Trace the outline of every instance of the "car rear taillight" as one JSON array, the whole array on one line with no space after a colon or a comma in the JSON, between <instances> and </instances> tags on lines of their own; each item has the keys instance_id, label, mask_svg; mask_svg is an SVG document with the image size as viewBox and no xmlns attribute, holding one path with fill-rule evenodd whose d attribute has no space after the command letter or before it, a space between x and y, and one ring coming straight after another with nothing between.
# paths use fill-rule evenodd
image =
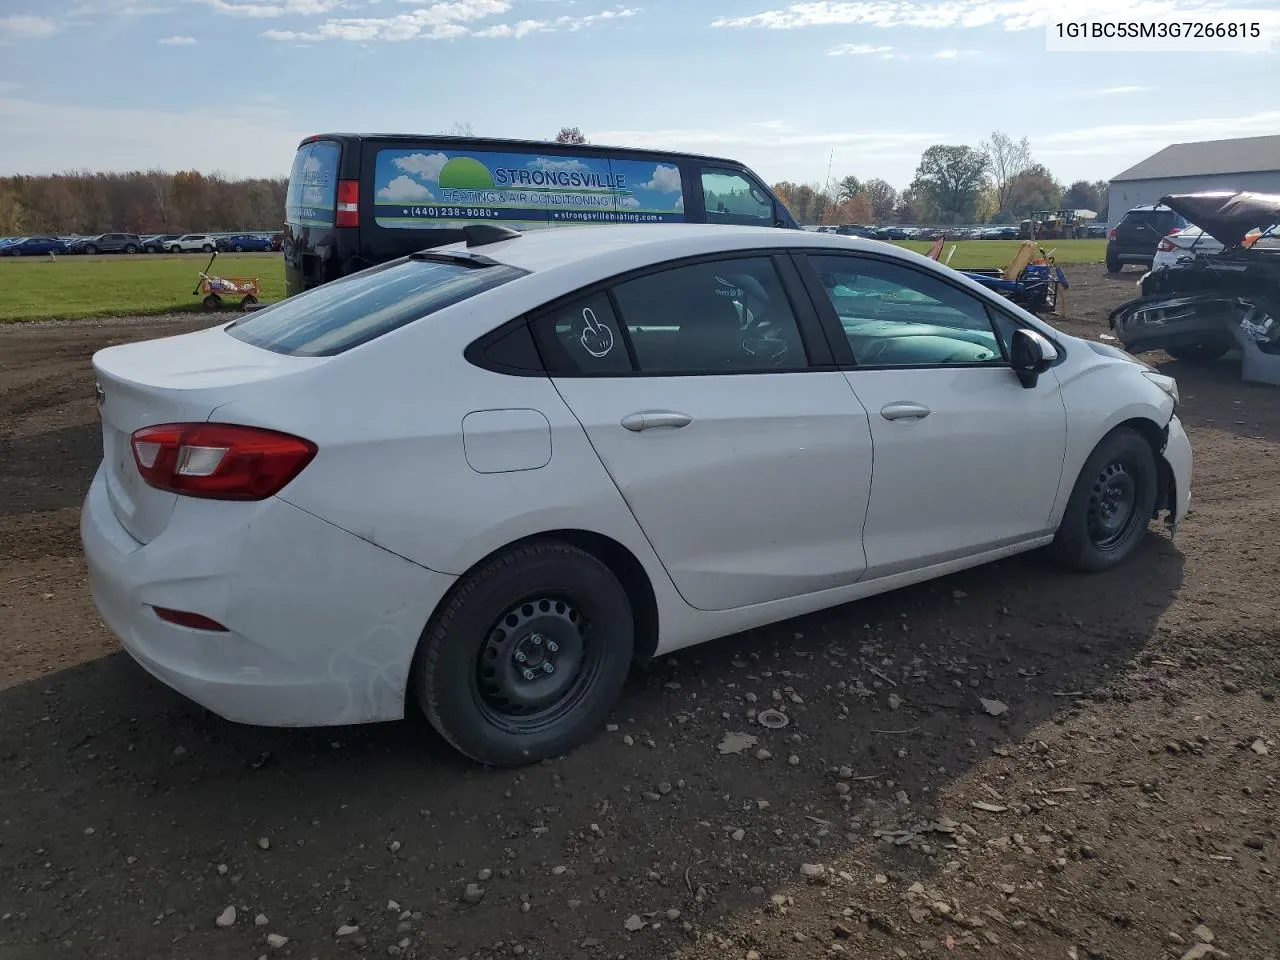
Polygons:
<instances>
[{"instance_id":1,"label":"car rear taillight","mask_svg":"<svg viewBox=\"0 0 1280 960\"><path fill-rule=\"evenodd\" d=\"M188 496L228 500L262 500L274 495L296 477L316 455L317 447L311 442L294 436L260 428L216 423L170 423L140 429L131 436L131 445L138 470L145 482L154 488Z\"/></svg>"},{"instance_id":2,"label":"car rear taillight","mask_svg":"<svg viewBox=\"0 0 1280 960\"><path fill-rule=\"evenodd\" d=\"M1182 228L1174 227L1166 232L1166 236L1172 236L1180 233Z\"/></svg>"},{"instance_id":3,"label":"car rear taillight","mask_svg":"<svg viewBox=\"0 0 1280 960\"><path fill-rule=\"evenodd\" d=\"M337 186L336 227L357 227L359 223L359 180L339 180Z\"/></svg>"},{"instance_id":4,"label":"car rear taillight","mask_svg":"<svg viewBox=\"0 0 1280 960\"><path fill-rule=\"evenodd\" d=\"M1160 240L1157 246L1157 250L1161 252L1171 252L1176 248L1175 244L1170 240L1166 238Z\"/></svg>"},{"instance_id":5,"label":"car rear taillight","mask_svg":"<svg viewBox=\"0 0 1280 960\"><path fill-rule=\"evenodd\" d=\"M1111 228L1108 232L1108 240L1114 242L1117 238L1117 228Z\"/></svg>"}]
</instances>

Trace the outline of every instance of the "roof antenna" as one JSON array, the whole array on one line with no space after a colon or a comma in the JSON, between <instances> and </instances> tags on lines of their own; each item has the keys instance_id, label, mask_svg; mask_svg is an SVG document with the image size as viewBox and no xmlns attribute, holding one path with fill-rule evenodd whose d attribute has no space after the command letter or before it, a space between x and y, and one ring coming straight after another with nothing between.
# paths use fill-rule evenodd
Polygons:
<instances>
[{"instance_id":1,"label":"roof antenna","mask_svg":"<svg viewBox=\"0 0 1280 960\"><path fill-rule=\"evenodd\" d=\"M472 248L500 242L520 237L521 232L503 226L487 223L474 223L463 226L463 232L467 247Z\"/></svg>"}]
</instances>

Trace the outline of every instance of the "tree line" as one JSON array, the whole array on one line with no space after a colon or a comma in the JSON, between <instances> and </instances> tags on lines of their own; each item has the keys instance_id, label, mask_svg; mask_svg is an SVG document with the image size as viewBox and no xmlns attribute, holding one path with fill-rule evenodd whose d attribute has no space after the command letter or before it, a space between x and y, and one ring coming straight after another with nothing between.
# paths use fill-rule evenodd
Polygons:
<instances>
[{"instance_id":1,"label":"tree line","mask_svg":"<svg viewBox=\"0 0 1280 960\"><path fill-rule=\"evenodd\" d=\"M874 223L931 224L1016 223L1035 211L1067 209L1092 210L1105 218L1109 186L1106 180L1093 181L1079 180L1063 186L1043 164L1035 162L1028 138L1017 140L998 130L977 146L940 144L925 149L911 183L901 191L879 178L863 181L851 174L832 184L779 182L772 188L801 224Z\"/></svg>"},{"instance_id":2,"label":"tree line","mask_svg":"<svg viewBox=\"0 0 1280 960\"><path fill-rule=\"evenodd\" d=\"M20 234L89 235L113 231L137 233L166 233L276 229L282 224L288 178L234 179L192 171L172 173L153 170L122 173L96 173L81 171L45 176L16 176L0 178L0 236Z\"/></svg>"}]
</instances>

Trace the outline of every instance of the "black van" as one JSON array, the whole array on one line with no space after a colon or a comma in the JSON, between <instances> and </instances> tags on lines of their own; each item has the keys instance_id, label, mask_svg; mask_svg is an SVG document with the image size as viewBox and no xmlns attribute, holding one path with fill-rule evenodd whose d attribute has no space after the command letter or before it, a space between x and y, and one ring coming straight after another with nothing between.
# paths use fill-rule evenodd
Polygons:
<instances>
[{"instance_id":1,"label":"black van","mask_svg":"<svg viewBox=\"0 0 1280 960\"><path fill-rule=\"evenodd\" d=\"M463 240L462 227L474 222L491 222L518 229L589 223L686 222L760 225L800 229L792 215L760 179L741 163L721 158L636 149L513 140L395 135L318 134L301 141L288 184L283 247L287 295L425 248Z\"/></svg>"}]
</instances>

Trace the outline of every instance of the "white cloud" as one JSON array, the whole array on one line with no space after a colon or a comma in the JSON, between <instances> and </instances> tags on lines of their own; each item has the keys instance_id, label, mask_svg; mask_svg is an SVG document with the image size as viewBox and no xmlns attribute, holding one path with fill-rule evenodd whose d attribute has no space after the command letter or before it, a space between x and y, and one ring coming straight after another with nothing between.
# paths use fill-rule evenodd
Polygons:
<instances>
[{"instance_id":1,"label":"white cloud","mask_svg":"<svg viewBox=\"0 0 1280 960\"><path fill-rule=\"evenodd\" d=\"M193 37L177 35L158 39L157 43L164 45L179 46L194 45L199 42Z\"/></svg>"},{"instance_id":2,"label":"white cloud","mask_svg":"<svg viewBox=\"0 0 1280 960\"><path fill-rule=\"evenodd\" d=\"M392 162L396 168L407 173L415 174L423 179L434 182L438 182L440 172L449 158L443 153L426 154L422 153L414 153L406 156L394 158Z\"/></svg>"},{"instance_id":3,"label":"white cloud","mask_svg":"<svg viewBox=\"0 0 1280 960\"><path fill-rule=\"evenodd\" d=\"M53 35L59 31L60 25L54 20L50 18L25 15L0 16L0 36L9 39L42 39Z\"/></svg>"},{"instance_id":4,"label":"white cloud","mask_svg":"<svg viewBox=\"0 0 1280 960\"><path fill-rule=\"evenodd\" d=\"M1109 96L1137 93L1148 92L1153 88L1146 86L1130 85L1105 88L1095 92L1100 95Z\"/></svg>"},{"instance_id":5,"label":"white cloud","mask_svg":"<svg viewBox=\"0 0 1280 960\"><path fill-rule=\"evenodd\" d=\"M640 205L640 201L633 196L621 196L616 198L616 202L619 207L634 208L638 208Z\"/></svg>"},{"instance_id":6,"label":"white cloud","mask_svg":"<svg viewBox=\"0 0 1280 960\"><path fill-rule=\"evenodd\" d=\"M530 169L551 172L586 172L591 169L588 165L577 159L555 159L544 157L539 157L526 164Z\"/></svg>"},{"instance_id":7,"label":"white cloud","mask_svg":"<svg viewBox=\"0 0 1280 960\"><path fill-rule=\"evenodd\" d=\"M1051 16L1064 16L1074 20L1094 18L1114 19L1116 8L1114 0L1070 0L1068 12L1055 12L1053 6L1037 0L814 0L745 16L715 18L712 27L788 30L807 27L858 25L928 29L999 27L1010 32L1044 27ZM1222 13L1222 3L1217 0L1132 0L1124 8L1125 20L1159 19L1196 11ZM1248 19L1280 24L1280 12L1250 8ZM1251 0L1237 0L1238 5L1248 5Z\"/></svg>"},{"instance_id":8,"label":"white cloud","mask_svg":"<svg viewBox=\"0 0 1280 960\"><path fill-rule=\"evenodd\" d=\"M0 80L0 98L16 92L24 87L24 84L14 81L10 81Z\"/></svg>"},{"instance_id":9,"label":"white cloud","mask_svg":"<svg viewBox=\"0 0 1280 960\"><path fill-rule=\"evenodd\" d=\"M1274 134L1280 126L1280 111L1273 110L1235 117L1192 118L1161 122L1101 125L1089 128L1052 133L1038 137L1034 142L1037 154L1054 155L1076 155L1090 153L1116 154L1138 148L1163 147L1172 143Z\"/></svg>"},{"instance_id":10,"label":"white cloud","mask_svg":"<svg viewBox=\"0 0 1280 960\"><path fill-rule=\"evenodd\" d=\"M833 48L829 52L829 56L841 56L845 55L858 56L866 56L878 54L890 54L894 48L890 46L850 43L846 43Z\"/></svg>"},{"instance_id":11,"label":"white cloud","mask_svg":"<svg viewBox=\"0 0 1280 960\"><path fill-rule=\"evenodd\" d=\"M341 18L327 20L316 29L307 31L269 30L262 34L271 39L290 41L343 40L355 42L392 42L419 39L452 39L467 36L482 38L520 38L536 33L579 30L600 22L632 17L639 12L638 8L622 8L579 17L565 15L554 19L526 19L511 23L499 23L481 27L470 27L471 22L509 12L512 8L512 0L453 0L419 8L407 13L384 17ZM340 0L286 0L297 3L336 3ZM226 4L227 0L204 0L209 3Z\"/></svg>"},{"instance_id":12,"label":"white cloud","mask_svg":"<svg viewBox=\"0 0 1280 960\"><path fill-rule=\"evenodd\" d=\"M152 166L168 170L197 169L209 172L221 170L236 176L286 176L298 144L309 131L292 129L286 117L263 117L248 109L226 108L172 112L106 107L82 107L25 99L0 99L0 130L4 130L4 149L0 150L0 174L35 175L82 168L86 163L86 144L92 144L92 166L99 171L123 171ZM226 130L237 130L237 137L227 137ZM245 142L254 143L254 150L244 150Z\"/></svg>"},{"instance_id":13,"label":"white cloud","mask_svg":"<svg viewBox=\"0 0 1280 960\"><path fill-rule=\"evenodd\" d=\"M393 179L384 187L376 192L377 199L393 202L423 202L435 199L431 191L425 186L409 176L402 175Z\"/></svg>"},{"instance_id":14,"label":"white cloud","mask_svg":"<svg viewBox=\"0 0 1280 960\"><path fill-rule=\"evenodd\" d=\"M672 208L677 211L684 211L684 203L683 196L678 198Z\"/></svg>"},{"instance_id":15,"label":"white cloud","mask_svg":"<svg viewBox=\"0 0 1280 960\"><path fill-rule=\"evenodd\" d=\"M681 177L679 169L672 165L660 165L656 166L651 181L641 185L642 189L651 190L662 193L679 193L682 189Z\"/></svg>"},{"instance_id":16,"label":"white cloud","mask_svg":"<svg viewBox=\"0 0 1280 960\"><path fill-rule=\"evenodd\" d=\"M329 12L343 5L343 0L269 0L265 2L231 2L227 0L202 0L216 12L233 16L255 19L277 18L289 15L317 15Z\"/></svg>"}]
</instances>

